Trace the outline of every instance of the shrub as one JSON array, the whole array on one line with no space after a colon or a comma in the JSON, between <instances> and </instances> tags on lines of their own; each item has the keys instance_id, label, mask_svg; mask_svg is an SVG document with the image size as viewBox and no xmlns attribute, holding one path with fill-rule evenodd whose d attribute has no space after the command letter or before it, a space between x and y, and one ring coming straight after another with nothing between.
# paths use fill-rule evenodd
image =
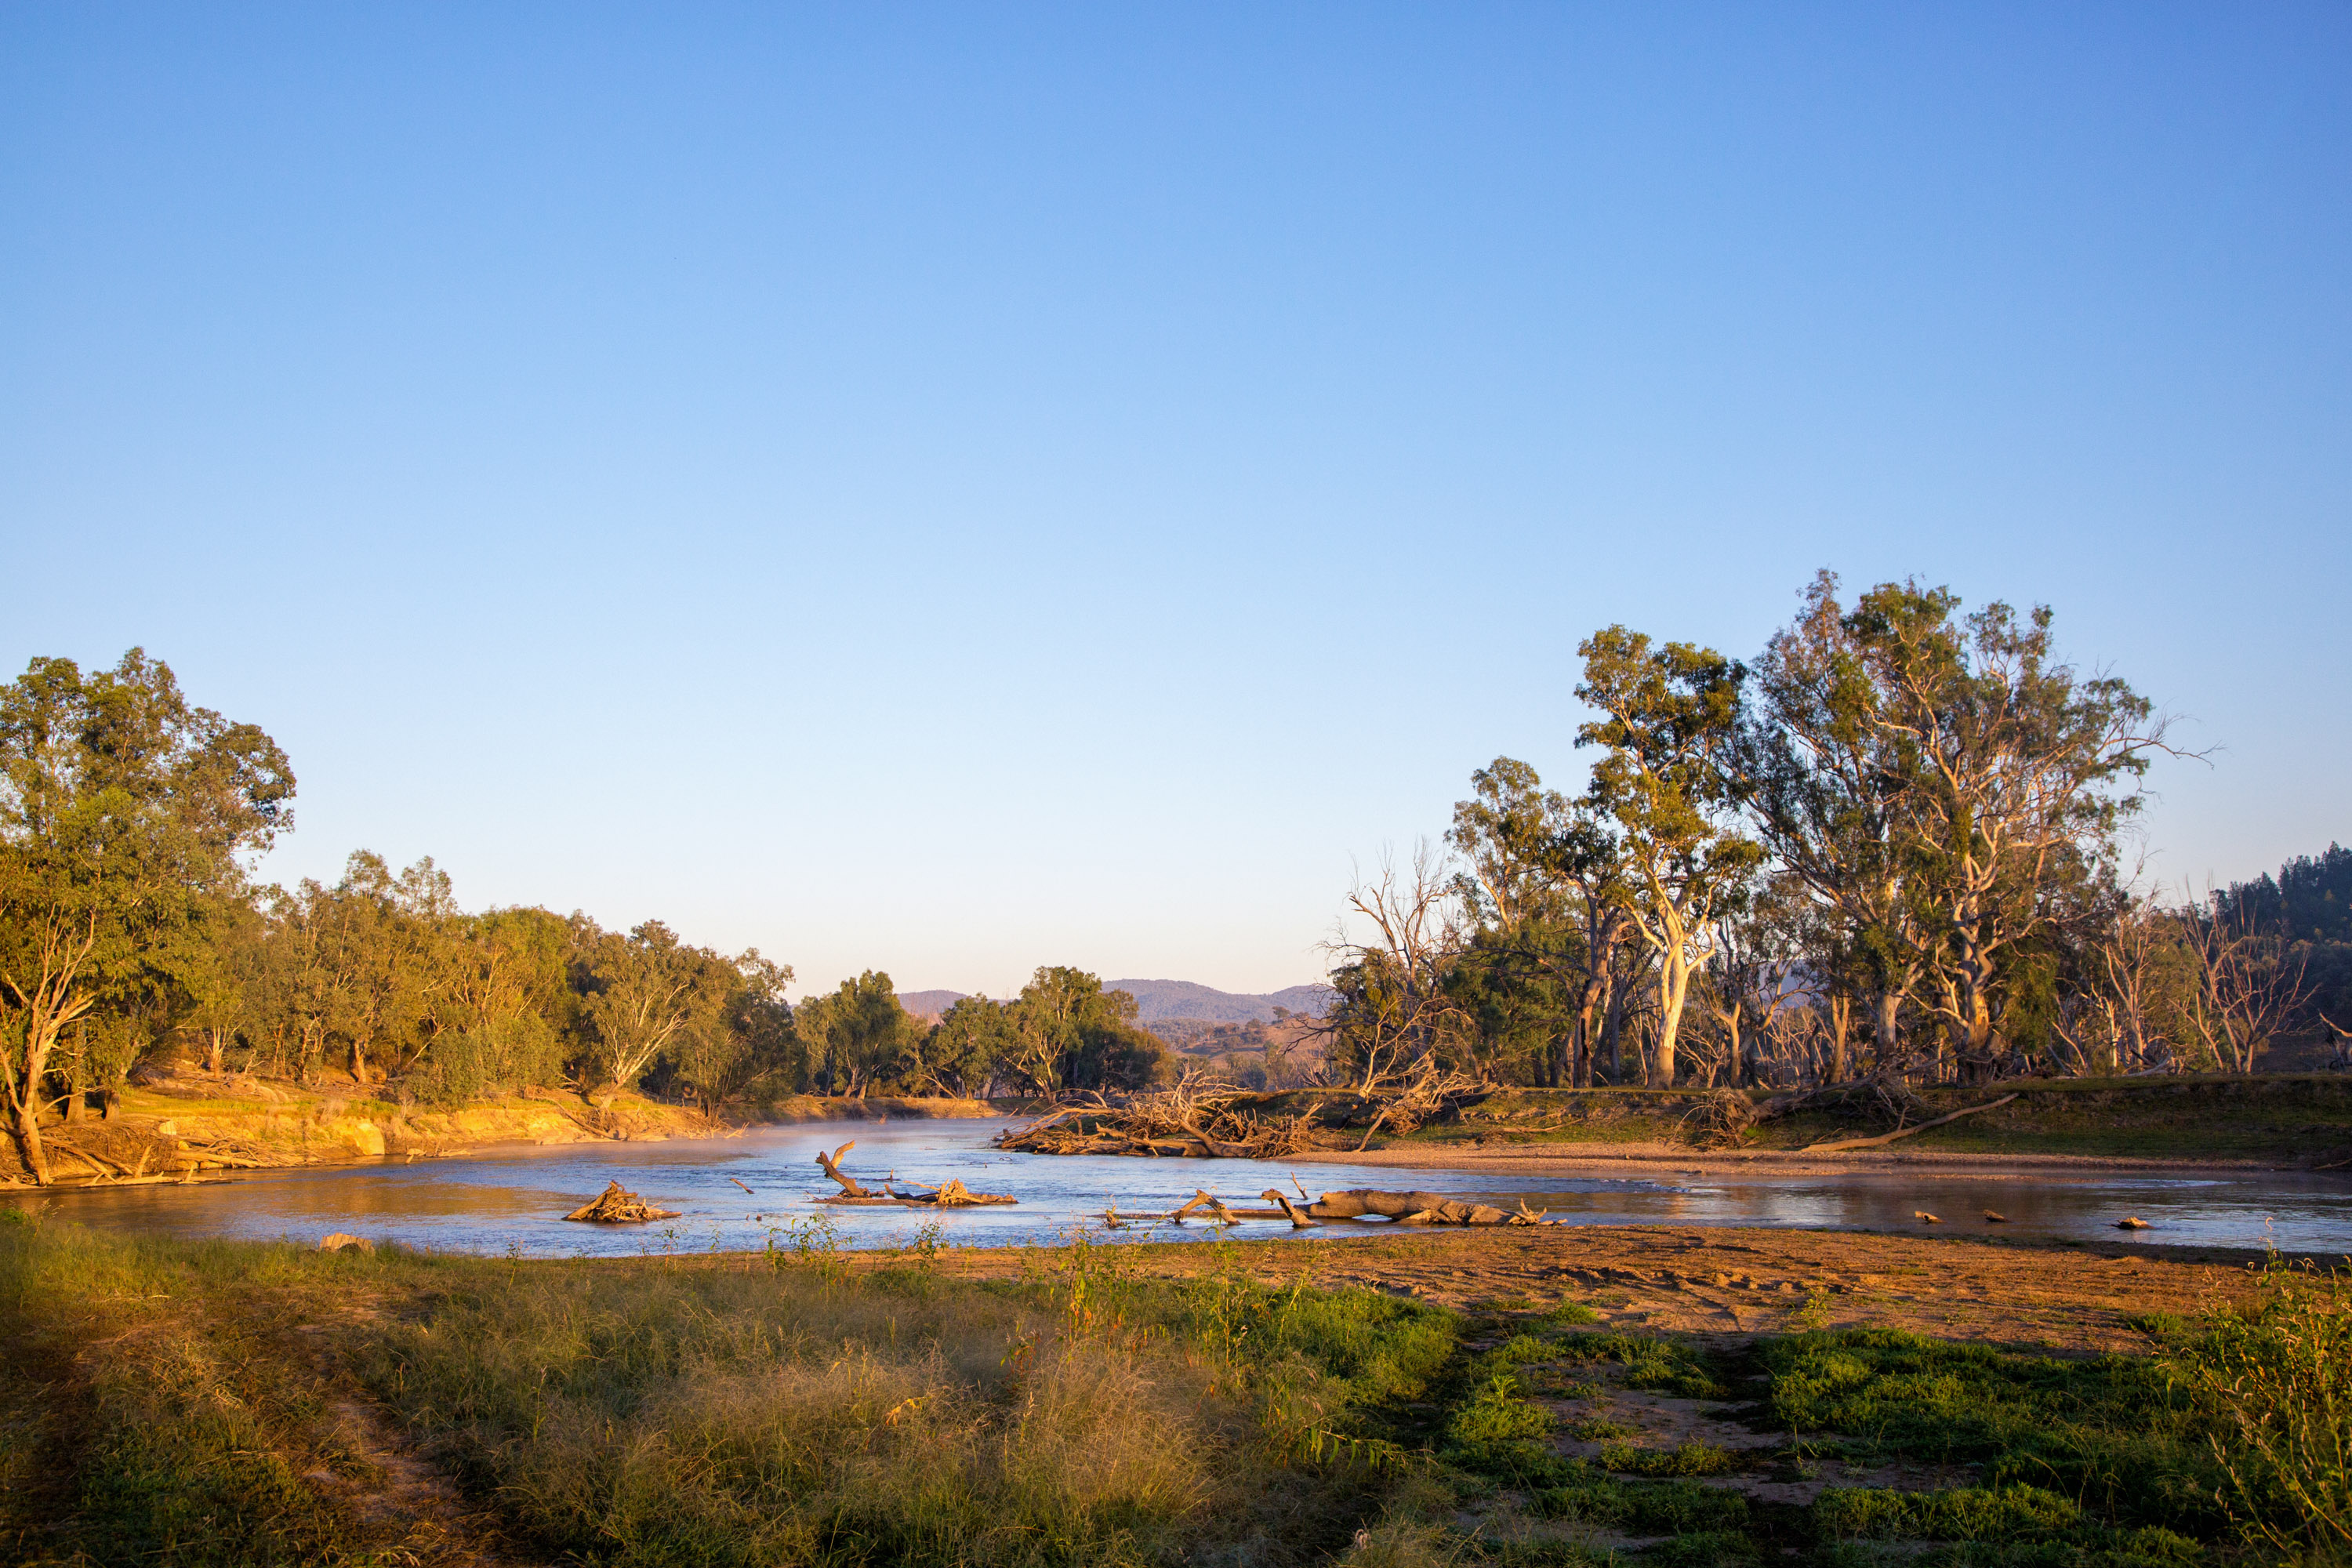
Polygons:
<instances>
[{"instance_id":1,"label":"shrub","mask_svg":"<svg viewBox=\"0 0 2352 1568\"><path fill-rule=\"evenodd\" d=\"M2232 1513L2248 1535L2287 1552L2352 1557L2352 1279L2338 1271L2320 1274L2274 1267L2265 1274L2258 1306L2248 1311L2219 1309L2177 1346L2172 1363L2218 1413L2217 1427L2206 1439L2225 1478Z\"/></svg>"}]
</instances>

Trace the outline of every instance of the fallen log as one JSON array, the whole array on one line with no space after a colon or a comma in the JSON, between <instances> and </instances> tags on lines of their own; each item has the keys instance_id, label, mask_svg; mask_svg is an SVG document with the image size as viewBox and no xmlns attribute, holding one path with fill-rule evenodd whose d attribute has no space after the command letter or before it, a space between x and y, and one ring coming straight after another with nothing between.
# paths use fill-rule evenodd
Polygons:
<instances>
[{"instance_id":1,"label":"fallen log","mask_svg":"<svg viewBox=\"0 0 2352 1568\"><path fill-rule=\"evenodd\" d=\"M815 1163L822 1167L827 1176L841 1185L844 1198L867 1198L878 1195L870 1193L855 1179L842 1173L837 1163L856 1144L853 1140L844 1143L829 1155L820 1148L815 1157Z\"/></svg>"},{"instance_id":2,"label":"fallen log","mask_svg":"<svg viewBox=\"0 0 2352 1568\"><path fill-rule=\"evenodd\" d=\"M1881 1146L1977 1114L2001 1107L2017 1100L2020 1095L2012 1093L1989 1102L1954 1111L1945 1116L1889 1133L1870 1137L1818 1143L1801 1150L1799 1153L1821 1153Z\"/></svg>"},{"instance_id":3,"label":"fallen log","mask_svg":"<svg viewBox=\"0 0 2352 1568\"><path fill-rule=\"evenodd\" d=\"M844 1191L836 1194L814 1199L817 1204L839 1206L894 1206L955 1207L1013 1204L1017 1201L1011 1195L971 1193L958 1178L951 1178L944 1184L920 1192L901 1192L886 1182L883 1193L871 1192L839 1168L839 1161L855 1144L854 1139L828 1154L820 1150L814 1160Z\"/></svg>"},{"instance_id":4,"label":"fallen log","mask_svg":"<svg viewBox=\"0 0 2352 1568\"><path fill-rule=\"evenodd\" d=\"M1288 1218L1294 1228L1309 1228L1319 1223L1277 1188L1269 1188L1261 1196L1276 1205L1278 1210Z\"/></svg>"},{"instance_id":5,"label":"fallen log","mask_svg":"<svg viewBox=\"0 0 2352 1568\"><path fill-rule=\"evenodd\" d=\"M589 1204L563 1216L565 1220L605 1224L631 1224L680 1216L679 1211L668 1211L646 1203L634 1194L625 1191L617 1181L612 1181L604 1192Z\"/></svg>"},{"instance_id":6,"label":"fallen log","mask_svg":"<svg viewBox=\"0 0 2352 1568\"><path fill-rule=\"evenodd\" d=\"M1398 1193L1374 1189L1326 1193L1304 1211L1314 1219L1385 1217L1399 1223L1489 1226L1536 1222L1486 1205L1473 1205L1428 1192Z\"/></svg>"}]
</instances>

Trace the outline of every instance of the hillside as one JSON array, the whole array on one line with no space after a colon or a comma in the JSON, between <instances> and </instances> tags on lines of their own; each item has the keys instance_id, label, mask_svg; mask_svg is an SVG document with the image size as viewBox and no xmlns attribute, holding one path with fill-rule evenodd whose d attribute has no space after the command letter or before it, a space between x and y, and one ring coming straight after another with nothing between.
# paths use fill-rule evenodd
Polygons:
<instances>
[{"instance_id":1,"label":"hillside","mask_svg":"<svg viewBox=\"0 0 2352 1568\"><path fill-rule=\"evenodd\" d=\"M1328 1006L1333 994L1328 986L1318 984L1299 985L1264 994L1227 993L1195 983L1172 980L1124 979L1104 983L1105 991L1124 990L1136 997L1139 1022L1147 1024L1173 1019L1219 1023L1272 1022L1277 1006L1295 1014L1319 1016ZM966 994L943 989L898 993L898 999L910 1014L937 1017Z\"/></svg>"},{"instance_id":2,"label":"hillside","mask_svg":"<svg viewBox=\"0 0 2352 1568\"><path fill-rule=\"evenodd\" d=\"M919 1017L937 1017L967 994L942 989L898 993L899 1004L909 1013Z\"/></svg>"},{"instance_id":3,"label":"hillside","mask_svg":"<svg viewBox=\"0 0 2352 1568\"><path fill-rule=\"evenodd\" d=\"M1276 1005L1294 1013L1320 1014L1328 1005L1332 993L1328 986L1318 984L1295 986L1265 994L1230 994L1194 983L1172 980L1125 979L1105 982L1105 990L1124 990L1134 995L1139 1005L1139 1021L1146 1023L1168 1019L1194 1019L1215 1023L1273 1020Z\"/></svg>"}]
</instances>

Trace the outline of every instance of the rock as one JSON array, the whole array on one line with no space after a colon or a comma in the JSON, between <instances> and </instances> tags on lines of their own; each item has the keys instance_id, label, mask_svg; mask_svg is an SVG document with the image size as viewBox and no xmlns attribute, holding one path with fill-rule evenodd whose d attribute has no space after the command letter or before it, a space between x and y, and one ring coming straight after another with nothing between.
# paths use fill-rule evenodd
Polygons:
<instances>
[{"instance_id":1,"label":"rock","mask_svg":"<svg viewBox=\"0 0 2352 1568\"><path fill-rule=\"evenodd\" d=\"M377 1250L373 1240L345 1233L334 1233L323 1238L320 1244L319 1249L323 1252L335 1253L354 1250L372 1255Z\"/></svg>"},{"instance_id":2,"label":"rock","mask_svg":"<svg viewBox=\"0 0 2352 1568\"><path fill-rule=\"evenodd\" d=\"M167 1119L158 1122L154 1130L157 1135L166 1137L177 1137L178 1131L175 1121Z\"/></svg>"},{"instance_id":3,"label":"rock","mask_svg":"<svg viewBox=\"0 0 2352 1568\"><path fill-rule=\"evenodd\" d=\"M2150 1224L2136 1216L2127 1216L2116 1222L2116 1228L2129 1230L2141 1230L2151 1228Z\"/></svg>"}]
</instances>

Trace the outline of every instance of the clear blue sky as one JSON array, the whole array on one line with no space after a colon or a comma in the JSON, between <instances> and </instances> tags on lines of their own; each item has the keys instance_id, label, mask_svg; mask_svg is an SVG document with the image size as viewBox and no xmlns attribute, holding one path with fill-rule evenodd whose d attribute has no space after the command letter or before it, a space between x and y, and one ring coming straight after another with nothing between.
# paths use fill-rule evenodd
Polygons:
<instances>
[{"instance_id":1,"label":"clear blue sky","mask_svg":"<svg viewBox=\"0 0 2352 1568\"><path fill-rule=\"evenodd\" d=\"M300 774L299 826L267 873L330 875L352 847L441 860L467 906L533 901L769 952L816 985L877 965L905 986L1008 991L1042 962L1255 990L1311 979L1354 865L1441 829L1472 768L1509 752L1574 785L1574 643L1609 621L1752 652L1818 566L2055 605L2065 646L2177 710L2215 765L2163 767L2149 836L2164 876L2241 878L2352 833L2352 13L2344 5L605 6L543 5L9 5L0 12L0 657L161 655L198 699L278 736Z\"/></svg>"}]
</instances>

